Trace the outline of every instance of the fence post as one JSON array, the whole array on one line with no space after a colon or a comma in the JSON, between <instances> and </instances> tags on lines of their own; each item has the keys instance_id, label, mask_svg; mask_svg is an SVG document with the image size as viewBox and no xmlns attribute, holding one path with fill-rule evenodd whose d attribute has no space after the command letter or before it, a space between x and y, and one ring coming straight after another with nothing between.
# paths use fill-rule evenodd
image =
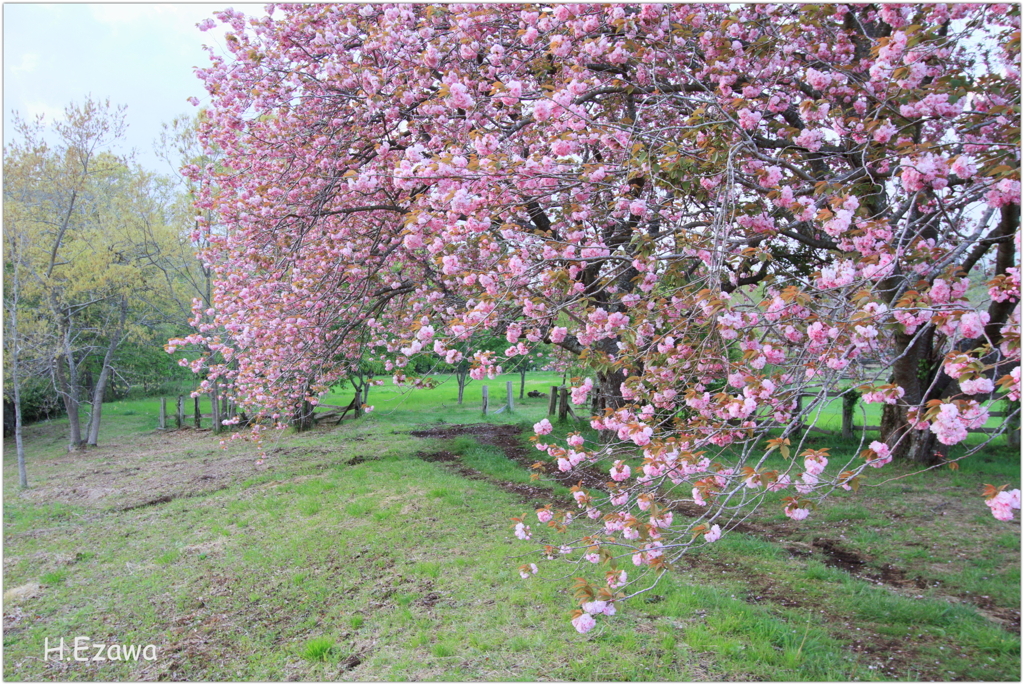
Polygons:
<instances>
[{"instance_id":1,"label":"fence post","mask_svg":"<svg viewBox=\"0 0 1024 685\"><path fill-rule=\"evenodd\" d=\"M551 386L550 396L549 400L548 415L550 416L555 414L557 410L558 386Z\"/></svg>"},{"instance_id":2,"label":"fence post","mask_svg":"<svg viewBox=\"0 0 1024 685\"><path fill-rule=\"evenodd\" d=\"M841 437L848 440L853 439L854 435L853 424L855 407L859 398L858 393L851 388L842 397L842 428Z\"/></svg>"},{"instance_id":3,"label":"fence post","mask_svg":"<svg viewBox=\"0 0 1024 685\"><path fill-rule=\"evenodd\" d=\"M507 408L510 414L514 411L513 386L513 381L507 381Z\"/></svg>"},{"instance_id":4,"label":"fence post","mask_svg":"<svg viewBox=\"0 0 1024 685\"><path fill-rule=\"evenodd\" d=\"M194 424L197 429L201 428L201 420L200 401L200 397L197 395L194 399Z\"/></svg>"},{"instance_id":5,"label":"fence post","mask_svg":"<svg viewBox=\"0 0 1024 685\"><path fill-rule=\"evenodd\" d=\"M220 418L220 404L216 385L214 385L213 390L209 393L211 401L213 426L212 429L215 434L219 434L221 429Z\"/></svg>"},{"instance_id":6,"label":"fence post","mask_svg":"<svg viewBox=\"0 0 1024 685\"><path fill-rule=\"evenodd\" d=\"M483 384L482 389L482 413L485 417L488 412L488 386Z\"/></svg>"},{"instance_id":7,"label":"fence post","mask_svg":"<svg viewBox=\"0 0 1024 685\"><path fill-rule=\"evenodd\" d=\"M159 430L166 430L167 424L167 402L166 397L161 397L161 401L159 419Z\"/></svg>"},{"instance_id":8,"label":"fence post","mask_svg":"<svg viewBox=\"0 0 1024 685\"><path fill-rule=\"evenodd\" d=\"M568 408L568 388L562 385L559 389L559 398L558 419L561 423L567 420Z\"/></svg>"},{"instance_id":9,"label":"fence post","mask_svg":"<svg viewBox=\"0 0 1024 685\"><path fill-rule=\"evenodd\" d=\"M179 395L177 399L176 426L179 429L183 427L184 423L184 403L183 396Z\"/></svg>"},{"instance_id":10,"label":"fence post","mask_svg":"<svg viewBox=\"0 0 1024 685\"><path fill-rule=\"evenodd\" d=\"M1007 424L1006 438L1008 447L1018 451L1021 444L1021 425L1020 414L1016 413L1012 416L1007 415L1013 413L1019 408L1019 404L1004 401L1003 406Z\"/></svg>"}]
</instances>

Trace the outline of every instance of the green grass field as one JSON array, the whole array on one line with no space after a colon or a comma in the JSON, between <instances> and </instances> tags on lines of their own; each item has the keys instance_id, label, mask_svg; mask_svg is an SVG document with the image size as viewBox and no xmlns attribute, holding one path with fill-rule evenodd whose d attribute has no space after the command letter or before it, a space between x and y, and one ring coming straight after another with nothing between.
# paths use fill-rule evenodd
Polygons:
<instances>
[{"instance_id":1,"label":"green grass field","mask_svg":"<svg viewBox=\"0 0 1024 685\"><path fill-rule=\"evenodd\" d=\"M479 381L468 385L465 405L457 406L454 380L431 390L402 394L388 383L369 392L374 413L333 428L271 436L262 464L250 445L200 430L157 432L158 398L105 404L101 448L67 455L63 420L26 427L30 489L18 490L13 442L4 443L4 677L8 680L728 680L1020 680L1020 524L995 521L979 497L983 482L1020 484L1020 459L997 441L958 470L911 475L908 468L893 464L859 491L832 497L801 525L788 521L775 506L759 512L746 533L728 532L720 542L686 558L650 593L631 600L589 634L579 635L569 626L572 577L596 570L550 564L526 581L515 567L536 557L531 545L513 538L510 520L541 503L525 469L479 435L419 439L409 432L481 421ZM69 645L78 635L98 644L155 645L155 661L74 661ZM547 398L518 400L518 375L488 381L492 408L503 403L505 380L515 380L516 410L487 420L524 429L547 414ZM562 379L551 374L529 374L526 388L545 392ZM811 440L839 455L858 446L821 434ZM44 660L44 649L64 638L69 648L65 661ZM323 402L346 405L351 393L341 388Z\"/></svg>"}]
</instances>

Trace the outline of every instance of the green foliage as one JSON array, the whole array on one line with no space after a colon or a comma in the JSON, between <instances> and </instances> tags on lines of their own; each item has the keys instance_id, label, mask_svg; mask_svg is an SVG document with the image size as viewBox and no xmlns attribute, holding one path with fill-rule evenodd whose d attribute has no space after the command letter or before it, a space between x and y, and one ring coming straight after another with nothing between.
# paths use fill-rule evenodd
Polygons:
<instances>
[{"instance_id":1,"label":"green foliage","mask_svg":"<svg viewBox=\"0 0 1024 685\"><path fill-rule=\"evenodd\" d=\"M188 369L179 365L176 360L184 355L177 354L173 356L166 353L163 346L169 338L182 333L169 329L157 329L149 340L142 342L125 343L117 350L113 362L113 366L123 389L117 397L123 397L127 395L126 389L137 388L140 397L144 397L186 383L194 383L195 375Z\"/></svg>"},{"instance_id":2,"label":"green foliage","mask_svg":"<svg viewBox=\"0 0 1024 685\"><path fill-rule=\"evenodd\" d=\"M40 582L46 585L56 585L64 583L68 574L65 569L59 569L59 570L43 573L40 577Z\"/></svg>"},{"instance_id":3,"label":"green foliage","mask_svg":"<svg viewBox=\"0 0 1024 685\"><path fill-rule=\"evenodd\" d=\"M64 410L49 378L41 375L35 375L25 379L20 390L22 415L25 423L42 420L62 414ZM13 393L9 398L13 400Z\"/></svg>"},{"instance_id":4,"label":"green foliage","mask_svg":"<svg viewBox=\"0 0 1024 685\"><path fill-rule=\"evenodd\" d=\"M319 637L308 640L305 644L301 652L301 656L308 661L315 662L324 662L336 655L337 648L334 642L330 639L326 637Z\"/></svg>"}]
</instances>

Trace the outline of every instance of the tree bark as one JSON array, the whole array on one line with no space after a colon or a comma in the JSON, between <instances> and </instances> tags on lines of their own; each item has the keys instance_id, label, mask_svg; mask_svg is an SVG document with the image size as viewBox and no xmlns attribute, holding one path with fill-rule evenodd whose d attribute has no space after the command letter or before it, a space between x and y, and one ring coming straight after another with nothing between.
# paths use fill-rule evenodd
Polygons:
<instances>
[{"instance_id":1,"label":"tree bark","mask_svg":"<svg viewBox=\"0 0 1024 685\"><path fill-rule=\"evenodd\" d=\"M52 366L58 391L61 396L69 421L69 442L68 447L69 451L76 451L82 446L81 427L79 417L79 403L77 383L77 373L68 374L63 366L67 364L69 370L75 370L75 365L73 357L69 357L67 353L71 345L66 341L64 353L55 358Z\"/></svg>"},{"instance_id":2,"label":"tree bark","mask_svg":"<svg viewBox=\"0 0 1024 685\"><path fill-rule=\"evenodd\" d=\"M300 403L296 408L292 422L293 426L297 432L303 432L311 428L313 420L313 405L304 399Z\"/></svg>"},{"instance_id":3,"label":"tree bark","mask_svg":"<svg viewBox=\"0 0 1024 685\"><path fill-rule=\"evenodd\" d=\"M113 354L120 343L121 336L125 325L127 314L127 299L122 297L121 302L119 327L112 334L107 349L105 353L101 370L99 376L93 389L91 413L88 431L87 445L97 446L102 410L103 399L110 374Z\"/></svg>"},{"instance_id":4,"label":"tree bark","mask_svg":"<svg viewBox=\"0 0 1024 685\"><path fill-rule=\"evenodd\" d=\"M365 398L366 396L367 383L362 373L358 373L353 375L350 379L355 392L352 403L355 418L360 418L363 414L363 406L366 402Z\"/></svg>"},{"instance_id":5,"label":"tree bark","mask_svg":"<svg viewBox=\"0 0 1024 685\"><path fill-rule=\"evenodd\" d=\"M524 400L526 371L525 367L519 370L520 376L520 388L519 399Z\"/></svg>"},{"instance_id":6,"label":"tree bark","mask_svg":"<svg viewBox=\"0 0 1024 685\"><path fill-rule=\"evenodd\" d=\"M19 262L15 261L6 268L12 282L5 293L4 309L6 314L4 324L6 338L4 342L9 344L9 357L13 389L14 431L20 488L27 488L28 484L23 437L23 419L21 407L21 347L18 320L20 293ZM5 396L5 434L8 401ZM19 245L20 241L12 239L13 245Z\"/></svg>"},{"instance_id":7,"label":"tree bark","mask_svg":"<svg viewBox=\"0 0 1024 685\"><path fill-rule=\"evenodd\" d=\"M14 388L15 420L15 435L19 481L20 488L28 488L27 472L23 439L23 424L22 413L20 403L20 382L16 370L12 372Z\"/></svg>"},{"instance_id":8,"label":"tree bark","mask_svg":"<svg viewBox=\"0 0 1024 685\"><path fill-rule=\"evenodd\" d=\"M897 359L894 364L891 382L903 388L906 394L894 404L884 404L880 428L882 441L890 447L893 458L912 462L922 465L933 465L939 462L945 453L947 447L937 443L935 434L928 430L918 430L909 425L906 414L910 407L920 406L926 399L925 394L935 375L940 370L939 361L934 358L933 344L935 332L934 325L928 324L916 337L899 332L894 335Z\"/></svg>"},{"instance_id":9,"label":"tree bark","mask_svg":"<svg viewBox=\"0 0 1024 685\"><path fill-rule=\"evenodd\" d=\"M894 458L906 460L923 465L933 465L940 462L948 452L948 446L941 444L930 430L915 430L907 422L907 411L910 407L921 406L929 400L948 398L958 391L958 383L941 372L941 355L935 348L935 328L929 323L916 337L897 332L894 337L897 357L893 367L892 382L904 388L906 395L896 404L883 406L881 429L882 440L890 446ZM989 308L990 319L984 330L984 337L973 340L961 340L957 347L962 351L970 350L982 342L986 337L996 345L1002 340L1001 329L1015 305L1008 301L1003 303L993 302ZM1020 226L1020 206L1015 204L1002 207L1000 224L993 238L1006 238L1015 234ZM998 242L994 265L996 274L1004 274L1015 264L1015 250L1012 239ZM980 259L988 248L981 248L963 264L966 271Z\"/></svg>"},{"instance_id":10,"label":"tree bark","mask_svg":"<svg viewBox=\"0 0 1024 685\"><path fill-rule=\"evenodd\" d=\"M1003 401L1003 410L1006 416L1006 432L1007 446L1012 449L1019 450L1021 445L1021 431L1020 408L1021 404L1019 400L1015 402Z\"/></svg>"},{"instance_id":11,"label":"tree bark","mask_svg":"<svg viewBox=\"0 0 1024 685\"><path fill-rule=\"evenodd\" d=\"M597 398L595 415L603 415L607 409L616 410L623 406L624 402L622 395L621 386L627 377L625 372L621 369L609 372L601 371L597 373L597 382L596 386ZM599 439L602 444L607 444L616 440L616 431L606 430L600 430Z\"/></svg>"}]
</instances>

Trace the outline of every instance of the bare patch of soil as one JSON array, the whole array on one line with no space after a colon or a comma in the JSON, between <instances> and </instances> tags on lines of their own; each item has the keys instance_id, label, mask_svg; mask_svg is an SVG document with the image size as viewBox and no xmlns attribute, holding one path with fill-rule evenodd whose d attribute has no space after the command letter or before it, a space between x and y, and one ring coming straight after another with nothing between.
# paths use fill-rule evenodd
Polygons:
<instances>
[{"instance_id":1,"label":"bare patch of soil","mask_svg":"<svg viewBox=\"0 0 1024 685\"><path fill-rule=\"evenodd\" d=\"M836 541L824 538L816 538L811 546L825 555L827 565L842 569L854 576L876 583L899 589L915 589L920 590L942 586L942 582L909 575L904 571L887 563L877 568L869 565L871 559L845 547ZM951 602L966 602L974 605L978 612L999 624L1005 629L1019 635L1021 626L1021 613L1019 609L1006 608L997 606L990 598L966 593L947 592L946 597Z\"/></svg>"},{"instance_id":2,"label":"bare patch of soil","mask_svg":"<svg viewBox=\"0 0 1024 685\"><path fill-rule=\"evenodd\" d=\"M27 614L19 606L15 606L9 611L5 611L3 614L3 631L5 635L9 635L11 629L15 627L22 619L26 618Z\"/></svg>"},{"instance_id":3,"label":"bare patch of soil","mask_svg":"<svg viewBox=\"0 0 1024 685\"><path fill-rule=\"evenodd\" d=\"M516 425L488 424L471 424L441 427L428 430L414 431L410 434L416 437L449 439L464 435L473 435L480 443L499 448L507 458L528 469L532 468L538 461L521 442L521 430ZM571 487L578 484L590 488L606 486L606 479L596 468L576 467L573 472L565 473L550 469L545 469L545 474L553 480L566 487ZM549 502L552 496L549 489L527 487L540 491Z\"/></svg>"},{"instance_id":4,"label":"bare patch of soil","mask_svg":"<svg viewBox=\"0 0 1024 685\"><path fill-rule=\"evenodd\" d=\"M466 466L460 461L460 457L446 450L437 452L431 453L420 452L416 455L425 461L445 464L446 468L467 479L487 482L506 492L516 495L523 502L539 508L547 503L558 499L553 496L551 489L498 479ZM569 506L569 501L561 500L561 506Z\"/></svg>"},{"instance_id":5,"label":"bare patch of soil","mask_svg":"<svg viewBox=\"0 0 1024 685\"><path fill-rule=\"evenodd\" d=\"M876 671L881 675L894 679L906 679L911 672L922 681L936 681L949 680L949 674L932 668L924 664L917 651L911 647L907 640L901 640L866 632L855 637L848 634L842 637L849 641L849 649L860 655L868 669ZM922 637L914 640L914 646L922 644Z\"/></svg>"},{"instance_id":6,"label":"bare patch of soil","mask_svg":"<svg viewBox=\"0 0 1024 685\"><path fill-rule=\"evenodd\" d=\"M215 445L196 431L175 431L137 437L132 445L112 445L69 454L44 462L45 469L60 476L46 479L22 495L41 502L58 502L93 508L126 511L169 502L175 499L208 494L226 488L240 480L271 468L268 464L258 465L251 456L225 457L215 454Z\"/></svg>"},{"instance_id":7,"label":"bare patch of soil","mask_svg":"<svg viewBox=\"0 0 1024 685\"><path fill-rule=\"evenodd\" d=\"M261 463L250 455L235 456L221 453L206 431L183 429L132 437L132 444L111 444L42 461L39 465L54 475L38 482L31 489L19 494L38 502L58 502L102 510L129 511L168 503L178 499L209 495L232 486L248 478L286 464L288 456L294 452L323 458L320 471L342 464L355 465L376 457L358 456L349 461L333 461L334 453L328 449L300 447L269 449L267 459Z\"/></svg>"}]
</instances>

